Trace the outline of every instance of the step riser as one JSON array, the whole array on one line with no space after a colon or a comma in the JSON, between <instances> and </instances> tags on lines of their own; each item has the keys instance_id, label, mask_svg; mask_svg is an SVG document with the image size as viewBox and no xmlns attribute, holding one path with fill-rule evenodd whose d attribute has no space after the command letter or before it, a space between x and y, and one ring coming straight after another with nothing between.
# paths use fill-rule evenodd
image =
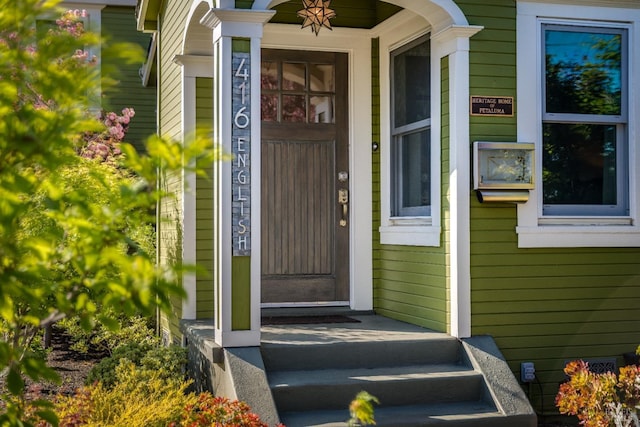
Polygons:
<instances>
[{"instance_id":1,"label":"step riser","mask_svg":"<svg viewBox=\"0 0 640 427\"><path fill-rule=\"evenodd\" d=\"M480 401L482 396L482 378L479 374L460 377L447 377L412 380L366 382L359 383L343 384L292 386L277 387L272 389L273 395L279 411L299 412L303 411L347 408L350 402L358 392L365 390L379 399L381 406L405 405L470 401Z\"/></svg>"},{"instance_id":2,"label":"step riser","mask_svg":"<svg viewBox=\"0 0 640 427\"><path fill-rule=\"evenodd\" d=\"M384 366L401 366L449 363L457 363L460 359L461 350L459 342L454 339L428 340L427 341L342 343L307 346L263 346L261 350L263 358L267 371L304 370L342 368L370 368Z\"/></svg>"}]
</instances>

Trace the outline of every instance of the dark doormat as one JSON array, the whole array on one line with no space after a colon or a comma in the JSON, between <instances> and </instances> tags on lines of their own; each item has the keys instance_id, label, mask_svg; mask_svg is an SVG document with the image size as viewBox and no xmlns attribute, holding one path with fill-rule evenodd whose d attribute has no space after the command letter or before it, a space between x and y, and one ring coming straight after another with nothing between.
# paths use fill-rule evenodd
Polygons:
<instances>
[{"instance_id":1,"label":"dark doormat","mask_svg":"<svg viewBox=\"0 0 640 427\"><path fill-rule=\"evenodd\" d=\"M283 325L306 324L343 323L360 323L360 321L356 319L342 315L328 315L324 316L269 316L260 318L263 326L274 325Z\"/></svg>"}]
</instances>

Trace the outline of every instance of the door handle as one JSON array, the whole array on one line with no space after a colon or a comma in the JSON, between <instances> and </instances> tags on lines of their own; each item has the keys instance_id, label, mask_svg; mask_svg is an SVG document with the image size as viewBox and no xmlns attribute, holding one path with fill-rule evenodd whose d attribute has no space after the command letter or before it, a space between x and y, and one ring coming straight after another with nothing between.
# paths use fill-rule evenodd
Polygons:
<instances>
[{"instance_id":1,"label":"door handle","mask_svg":"<svg viewBox=\"0 0 640 427\"><path fill-rule=\"evenodd\" d=\"M348 213L349 193L347 189L338 189L338 204L341 205L342 217L339 222L340 227L346 227L347 225Z\"/></svg>"}]
</instances>

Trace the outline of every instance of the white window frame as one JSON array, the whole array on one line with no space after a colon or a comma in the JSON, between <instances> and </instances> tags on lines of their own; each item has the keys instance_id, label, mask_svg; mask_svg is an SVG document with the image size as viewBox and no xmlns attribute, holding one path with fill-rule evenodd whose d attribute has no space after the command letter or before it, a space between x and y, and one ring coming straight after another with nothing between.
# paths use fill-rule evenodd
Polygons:
<instances>
[{"instance_id":1,"label":"white window frame","mask_svg":"<svg viewBox=\"0 0 640 427\"><path fill-rule=\"evenodd\" d=\"M640 227L638 223L640 208L640 199L637 194L640 165L638 145L640 141L640 121L634 120L640 113L640 84L631 77L640 71L640 6L629 8L633 3L611 4L618 7L599 7L589 0L581 0L582 5L570 4L551 4L545 1L527 2L518 2L517 21L518 141L534 142L536 146L536 188L531 191L529 201L518 206L518 246L523 248L547 247L640 247ZM628 37L628 125L626 129L628 164L623 165L628 172L628 196L629 214L617 216L557 215L543 215L542 182L542 154L543 92L543 42L542 33L543 23L563 25L583 25L598 28L608 27L626 29Z\"/></svg>"},{"instance_id":2,"label":"white window frame","mask_svg":"<svg viewBox=\"0 0 640 427\"><path fill-rule=\"evenodd\" d=\"M393 134L391 65L392 52L430 33L431 29L425 20L412 14L401 13L380 29L380 114L381 204L381 215L380 238L382 244L417 246L440 246L440 178L441 174L440 157L440 72L440 60L434 48L434 39L430 39L431 59L431 85L430 138L430 157L431 191L430 216L391 216L394 194L392 190L394 169L392 155Z\"/></svg>"},{"instance_id":3,"label":"white window frame","mask_svg":"<svg viewBox=\"0 0 640 427\"><path fill-rule=\"evenodd\" d=\"M403 188L405 184L403 176L402 166L404 162L404 154L402 146L405 136L411 135L425 131L429 133L429 138L428 145L431 146L430 136L431 120L430 116L420 120L397 126L394 122L391 128L392 135L390 139L392 148L391 147L392 165L391 172L393 181L391 198L392 208L392 214L395 213L394 217L431 217L431 202L426 206L418 206L404 207ZM395 58L429 40L429 33L391 52L390 71L391 104L392 102L391 113L392 121L395 121L394 117L396 112L394 108L397 95L393 90L396 79L394 75ZM429 59L431 64L431 55Z\"/></svg>"}]
</instances>

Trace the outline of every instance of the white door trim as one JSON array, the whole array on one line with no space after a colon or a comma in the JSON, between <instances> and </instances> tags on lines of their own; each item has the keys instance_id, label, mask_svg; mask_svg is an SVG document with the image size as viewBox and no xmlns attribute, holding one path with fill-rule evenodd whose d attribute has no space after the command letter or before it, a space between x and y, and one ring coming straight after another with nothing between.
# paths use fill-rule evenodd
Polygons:
<instances>
[{"instance_id":1,"label":"white door trim","mask_svg":"<svg viewBox=\"0 0 640 427\"><path fill-rule=\"evenodd\" d=\"M336 28L332 31L322 32L322 37L317 37L309 31L301 31L298 25L267 24L264 29L262 48L315 50L322 51L343 52L349 54L349 89L348 112L349 118L350 212L350 308L357 310L369 310L373 309L372 244L372 190L371 175L372 171L371 140L372 119L371 114L371 43L369 31L352 29Z\"/></svg>"}]
</instances>

